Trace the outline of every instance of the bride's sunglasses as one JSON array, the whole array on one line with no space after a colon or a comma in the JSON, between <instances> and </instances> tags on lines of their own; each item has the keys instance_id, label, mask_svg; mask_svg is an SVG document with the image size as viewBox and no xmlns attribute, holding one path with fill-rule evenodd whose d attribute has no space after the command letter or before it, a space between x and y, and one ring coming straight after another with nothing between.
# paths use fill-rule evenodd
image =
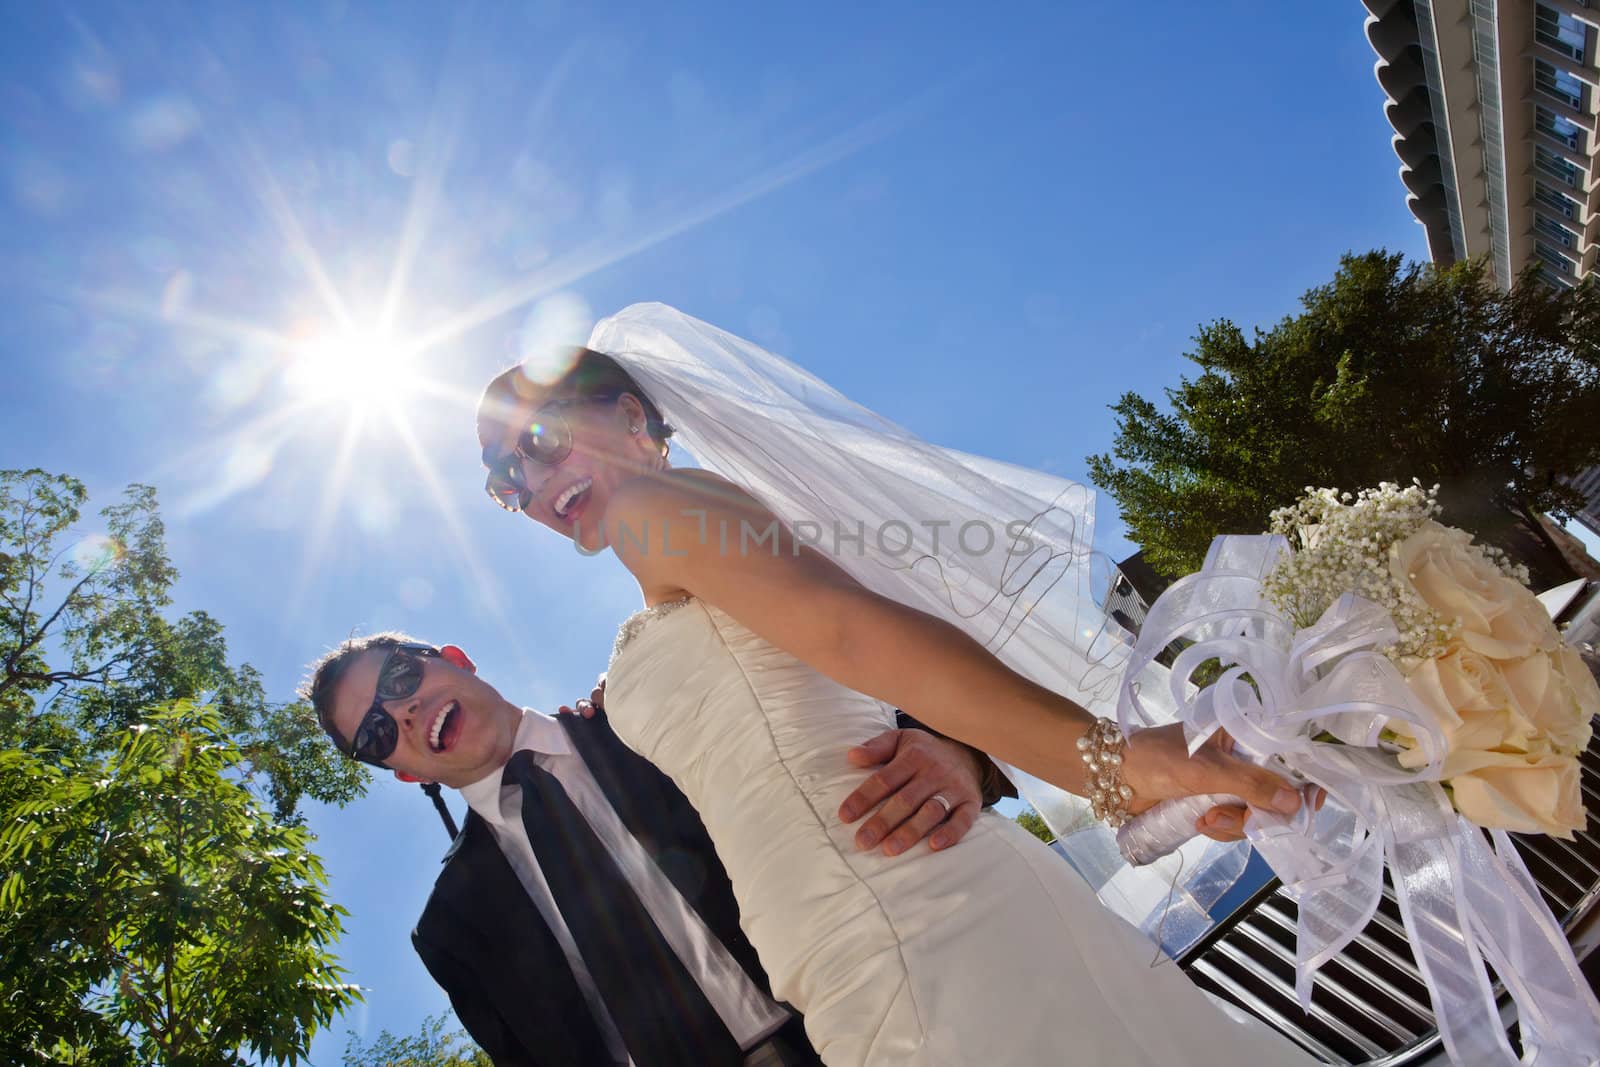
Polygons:
<instances>
[{"instance_id":1,"label":"bride's sunglasses","mask_svg":"<svg viewBox=\"0 0 1600 1067\"><path fill-rule=\"evenodd\" d=\"M571 453L574 439L571 425L563 410L584 403L615 401L617 394L565 398L547 403L535 411L521 430L511 452L495 455L486 447L481 458L488 471L485 487L488 496L501 508L510 512L522 512L532 500L533 492L523 474L522 459L552 467L564 462Z\"/></svg>"},{"instance_id":2,"label":"bride's sunglasses","mask_svg":"<svg viewBox=\"0 0 1600 1067\"><path fill-rule=\"evenodd\" d=\"M424 673L424 659L441 656L440 650L426 645L406 643L391 646L379 669L373 702L356 731L346 756L379 767L391 756L397 744L398 724L383 706L385 702L410 698L419 689Z\"/></svg>"}]
</instances>

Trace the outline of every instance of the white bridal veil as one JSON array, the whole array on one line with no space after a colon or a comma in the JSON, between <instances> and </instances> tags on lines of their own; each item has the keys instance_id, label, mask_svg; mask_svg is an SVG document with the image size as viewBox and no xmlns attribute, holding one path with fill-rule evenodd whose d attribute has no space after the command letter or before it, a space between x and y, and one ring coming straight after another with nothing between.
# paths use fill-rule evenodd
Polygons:
<instances>
[{"instance_id":1,"label":"white bridal veil","mask_svg":"<svg viewBox=\"0 0 1600 1067\"><path fill-rule=\"evenodd\" d=\"M1107 556L1094 550L1094 492L1060 477L935 446L853 402L788 360L663 304L633 305L597 324L588 345L621 361L675 429L675 440L701 464L754 493L804 541L827 553L865 587L956 624L1016 671L1100 714L1115 719L1117 690L1134 639L1111 618L1106 600L1118 573ZM1206 911L1243 870L1244 846L1213 846L1199 838L1167 861L1136 870L1123 863L1111 833L1088 816L1088 802L1008 767L1020 789L1061 838L1060 849L1113 909L1177 952L1198 938L1210 924ZM1146 690L1165 694L1165 683Z\"/></svg>"}]
</instances>

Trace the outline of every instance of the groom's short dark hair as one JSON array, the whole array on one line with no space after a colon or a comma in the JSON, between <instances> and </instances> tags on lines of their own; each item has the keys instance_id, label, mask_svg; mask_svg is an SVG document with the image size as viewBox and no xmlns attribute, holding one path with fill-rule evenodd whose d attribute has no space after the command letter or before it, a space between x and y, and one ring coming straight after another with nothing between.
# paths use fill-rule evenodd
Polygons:
<instances>
[{"instance_id":1,"label":"groom's short dark hair","mask_svg":"<svg viewBox=\"0 0 1600 1067\"><path fill-rule=\"evenodd\" d=\"M348 751L349 745L334 725L333 694L351 664L362 654L373 649L385 649L404 644L419 644L418 639L399 631L388 631L348 639L313 663L307 678L298 688L298 695L311 704L322 729L341 751Z\"/></svg>"},{"instance_id":2,"label":"groom's short dark hair","mask_svg":"<svg viewBox=\"0 0 1600 1067\"><path fill-rule=\"evenodd\" d=\"M580 346L572 350L565 359L552 368L553 376L535 374L526 361L507 368L493 378L485 389L477 409L477 431L480 442L492 441L500 437L507 421L532 402L542 403L546 400L567 397L594 398L614 398L626 393L638 398L645 415L646 428L657 443L663 446L674 431L664 420L658 408L627 370L610 355Z\"/></svg>"}]
</instances>

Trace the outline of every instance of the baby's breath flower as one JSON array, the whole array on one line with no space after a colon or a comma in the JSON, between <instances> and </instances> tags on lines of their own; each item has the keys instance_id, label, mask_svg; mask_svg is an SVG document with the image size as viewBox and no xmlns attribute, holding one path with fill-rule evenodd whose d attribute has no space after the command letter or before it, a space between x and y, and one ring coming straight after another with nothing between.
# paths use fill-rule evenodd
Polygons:
<instances>
[{"instance_id":1,"label":"baby's breath flower","mask_svg":"<svg viewBox=\"0 0 1600 1067\"><path fill-rule=\"evenodd\" d=\"M1437 615L1405 584L1393 577L1388 565L1389 551L1439 513L1436 486L1426 490L1415 478L1406 488L1390 482L1352 494L1331 488L1310 488L1296 504L1272 512L1270 530L1287 538L1296 552L1285 557L1264 580L1265 594L1300 627L1311 626L1342 595L1351 591L1386 608L1400 636L1385 652L1398 662L1433 656L1454 636L1455 624ZM1499 563L1509 573L1511 564Z\"/></svg>"}]
</instances>

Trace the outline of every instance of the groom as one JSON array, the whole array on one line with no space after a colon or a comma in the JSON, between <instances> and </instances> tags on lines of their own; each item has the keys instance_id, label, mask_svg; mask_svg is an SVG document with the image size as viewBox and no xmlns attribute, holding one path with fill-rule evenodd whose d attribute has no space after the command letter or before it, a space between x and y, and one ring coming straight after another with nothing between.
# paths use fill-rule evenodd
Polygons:
<instances>
[{"instance_id":1,"label":"groom","mask_svg":"<svg viewBox=\"0 0 1600 1067\"><path fill-rule=\"evenodd\" d=\"M436 781L459 790L471 809L413 934L414 945L468 1030L498 1065L630 1064L647 1067L817 1064L797 1014L773 999L756 954L740 929L732 888L697 815L665 775L619 742L601 712L553 717L516 707L480 678L464 651L387 633L346 642L316 664L305 690L325 731L342 751L412 781ZM858 765L885 763L840 808L848 821L883 802L856 838L859 845L901 852L935 829L919 818L932 795L949 807L935 843L951 844L969 829L981 802L980 773L999 778L982 756L931 733L905 729L886 733L850 755Z\"/></svg>"}]
</instances>

